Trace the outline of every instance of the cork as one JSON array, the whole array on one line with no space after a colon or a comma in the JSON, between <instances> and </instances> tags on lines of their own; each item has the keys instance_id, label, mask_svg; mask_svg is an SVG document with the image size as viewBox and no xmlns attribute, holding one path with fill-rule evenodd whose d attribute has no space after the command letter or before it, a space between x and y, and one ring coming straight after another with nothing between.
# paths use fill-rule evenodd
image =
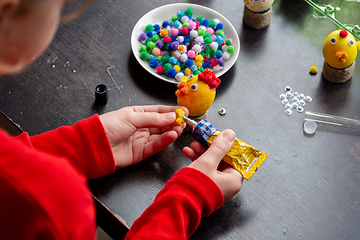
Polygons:
<instances>
[{"instance_id":1,"label":"cork","mask_svg":"<svg viewBox=\"0 0 360 240\"><path fill-rule=\"evenodd\" d=\"M266 12L262 12L258 13L250 11L245 5L244 7L244 11L243 20L245 24L249 26L257 29L261 29L266 27L270 24L272 11L272 5Z\"/></svg>"},{"instance_id":2,"label":"cork","mask_svg":"<svg viewBox=\"0 0 360 240\"><path fill-rule=\"evenodd\" d=\"M327 64L325 60L324 59L323 65L322 74L325 79L331 82L338 83L343 83L349 80L352 76L353 72L355 68L355 62L352 63L349 67L342 69L337 69L332 67Z\"/></svg>"}]
</instances>

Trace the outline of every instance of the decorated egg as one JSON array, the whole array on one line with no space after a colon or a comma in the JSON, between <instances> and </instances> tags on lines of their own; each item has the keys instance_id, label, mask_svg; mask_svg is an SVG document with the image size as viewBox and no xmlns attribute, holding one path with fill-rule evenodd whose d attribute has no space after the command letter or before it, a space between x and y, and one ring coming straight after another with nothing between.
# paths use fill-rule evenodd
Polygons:
<instances>
[{"instance_id":1,"label":"decorated egg","mask_svg":"<svg viewBox=\"0 0 360 240\"><path fill-rule=\"evenodd\" d=\"M324 43L323 48L323 55L327 63L332 67L337 69L341 69L345 68L349 66L354 62L357 55L357 50L360 49L360 41L356 43L354 36L346 30L336 30L328 35Z\"/></svg>"},{"instance_id":2,"label":"decorated egg","mask_svg":"<svg viewBox=\"0 0 360 240\"><path fill-rule=\"evenodd\" d=\"M272 5L274 1L275 0L244 0L246 7L253 12L263 12L268 10Z\"/></svg>"}]
</instances>

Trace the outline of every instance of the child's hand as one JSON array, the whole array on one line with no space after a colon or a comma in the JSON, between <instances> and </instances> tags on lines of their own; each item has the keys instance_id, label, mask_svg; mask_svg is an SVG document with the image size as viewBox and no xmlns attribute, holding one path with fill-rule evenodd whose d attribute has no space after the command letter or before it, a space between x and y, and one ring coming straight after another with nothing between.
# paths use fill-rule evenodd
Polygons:
<instances>
[{"instance_id":1,"label":"child's hand","mask_svg":"<svg viewBox=\"0 0 360 240\"><path fill-rule=\"evenodd\" d=\"M229 152L235 139L235 133L231 130L225 130L217 137L207 150L198 142L194 142L191 144L191 148L187 147L183 149L184 154L188 157L193 161L189 166L198 170L202 172L208 176L218 185L221 190L223 194L225 199L225 203L231 201L235 198L237 193L241 190L244 177L237 171L229 165L220 160Z\"/></svg>"},{"instance_id":2,"label":"child's hand","mask_svg":"<svg viewBox=\"0 0 360 240\"><path fill-rule=\"evenodd\" d=\"M172 106L155 105L153 106L140 106L126 107L119 110L107 113L100 116L100 119L104 127L112 149L117 168L121 168L135 164L148 157L158 152L173 142L182 132L185 126L177 126L173 125L176 118L175 111L180 106ZM188 114L188 109L183 108L187 117Z\"/></svg>"}]
</instances>

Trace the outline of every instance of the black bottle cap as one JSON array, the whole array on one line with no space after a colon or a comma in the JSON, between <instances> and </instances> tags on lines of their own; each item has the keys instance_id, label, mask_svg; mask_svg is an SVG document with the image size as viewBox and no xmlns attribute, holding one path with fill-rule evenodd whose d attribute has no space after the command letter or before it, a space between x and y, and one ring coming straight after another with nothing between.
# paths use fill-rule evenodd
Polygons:
<instances>
[{"instance_id":1,"label":"black bottle cap","mask_svg":"<svg viewBox=\"0 0 360 240\"><path fill-rule=\"evenodd\" d=\"M108 92L107 88L104 84L100 84L95 87L95 103L99 105L105 105L108 101Z\"/></svg>"}]
</instances>

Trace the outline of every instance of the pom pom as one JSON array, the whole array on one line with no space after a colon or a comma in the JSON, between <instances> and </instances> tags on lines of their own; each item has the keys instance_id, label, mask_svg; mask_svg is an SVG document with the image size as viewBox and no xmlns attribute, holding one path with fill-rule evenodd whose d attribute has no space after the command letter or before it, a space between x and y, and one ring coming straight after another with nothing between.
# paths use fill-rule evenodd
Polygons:
<instances>
[{"instance_id":1,"label":"pom pom","mask_svg":"<svg viewBox=\"0 0 360 240\"><path fill-rule=\"evenodd\" d=\"M179 10L177 14L177 16L180 20L184 15L184 12L181 10Z\"/></svg>"},{"instance_id":2,"label":"pom pom","mask_svg":"<svg viewBox=\"0 0 360 240\"><path fill-rule=\"evenodd\" d=\"M151 60L150 65L150 67L155 68L158 66L158 62L155 58L154 60Z\"/></svg>"},{"instance_id":3,"label":"pom pom","mask_svg":"<svg viewBox=\"0 0 360 240\"><path fill-rule=\"evenodd\" d=\"M173 65L175 65L177 63L177 59L174 57L170 57L169 59L169 63Z\"/></svg>"},{"instance_id":4,"label":"pom pom","mask_svg":"<svg viewBox=\"0 0 360 240\"><path fill-rule=\"evenodd\" d=\"M185 50L185 46L183 45L179 45L178 49L180 52L184 52Z\"/></svg>"},{"instance_id":5,"label":"pom pom","mask_svg":"<svg viewBox=\"0 0 360 240\"><path fill-rule=\"evenodd\" d=\"M223 24L222 23L218 23L215 27L215 30L219 30L223 29Z\"/></svg>"},{"instance_id":6,"label":"pom pom","mask_svg":"<svg viewBox=\"0 0 360 240\"><path fill-rule=\"evenodd\" d=\"M202 25L206 27L208 27L209 23L209 21L205 19L206 20L202 20L200 23L200 25Z\"/></svg>"},{"instance_id":7,"label":"pom pom","mask_svg":"<svg viewBox=\"0 0 360 240\"><path fill-rule=\"evenodd\" d=\"M154 42L150 41L147 43L147 47L150 51L151 50L156 46Z\"/></svg>"},{"instance_id":8,"label":"pom pom","mask_svg":"<svg viewBox=\"0 0 360 240\"><path fill-rule=\"evenodd\" d=\"M193 14L193 12L192 8L188 7L188 9L187 7L184 13L189 16Z\"/></svg>"},{"instance_id":9,"label":"pom pom","mask_svg":"<svg viewBox=\"0 0 360 240\"><path fill-rule=\"evenodd\" d=\"M171 43L171 45L172 49L176 50L179 46L179 42L175 41Z\"/></svg>"},{"instance_id":10,"label":"pom pom","mask_svg":"<svg viewBox=\"0 0 360 240\"><path fill-rule=\"evenodd\" d=\"M178 72L175 76L176 80L181 81L181 79L184 75L184 73L180 72Z\"/></svg>"},{"instance_id":11,"label":"pom pom","mask_svg":"<svg viewBox=\"0 0 360 240\"><path fill-rule=\"evenodd\" d=\"M141 33L139 36L139 40L141 41L145 41L147 39L147 35L145 33Z\"/></svg>"},{"instance_id":12,"label":"pom pom","mask_svg":"<svg viewBox=\"0 0 360 240\"><path fill-rule=\"evenodd\" d=\"M212 67L216 66L218 63L216 59L211 59L210 64Z\"/></svg>"},{"instance_id":13,"label":"pom pom","mask_svg":"<svg viewBox=\"0 0 360 240\"><path fill-rule=\"evenodd\" d=\"M147 31L146 33L147 37L150 37L150 39L153 35L152 31Z\"/></svg>"},{"instance_id":14,"label":"pom pom","mask_svg":"<svg viewBox=\"0 0 360 240\"><path fill-rule=\"evenodd\" d=\"M159 48L155 47L154 49L153 47L152 54L155 56L159 56L161 51L160 50Z\"/></svg>"},{"instance_id":15,"label":"pom pom","mask_svg":"<svg viewBox=\"0 0 360 240\"><path fill-rule=\"evenodd\" d=\"M183 35L187 35L189 30L188 29L187 27L183 27L181 28L181 32Z\"/></svg>"},{"instance_id":16,"label":"pom pom","mask_svg":"<svg viewBox=\"0 0 360 240\"><path fill-rule=\"evenodd\" d=\"M214 51L218 49L218 43L217 42L213 42L208 46L212 49L210 50L214 50Z\"/></svg>"},{"instance_id":17,"label":"pom pom","mask_svg":"<svg viewBox=\"0 0 360 240\"><path fill-rule=\"evenodd\" d=\"M212 28L208 28L207 27L206 32L212 34L214 33L214 29Z\"/></svg>"},{"instance_id":18,"label":"pom pom","mask_svg":"<svg viewBox=\"0 0 360 240\"><path fill-rule=\"evenodd\" d=\"M224 60L228 60L230 57L230 53L226 51L227 52L223 52L223 56L222 59Z\"/></svg>"},{"instance_id":19,"label":"pom pom","mask_svg":"<svg viewBox=\"0 0 360 240\"><path fill-rule=\"evenodd\" d=\"M179 65L174 65L174 68L176 72L180 72L181 68Z\"/></svg>"},{"instance_id":20,"label":"pom pom","mask_svg":"<svg viewBox=\"0 0 360 240\"><path fill-rule=\"evenodd\" d=\"M189 58L195 58L196 54L194 50L189 50L188 53L187 52Z\"/></svg>"},{"instance_id":21,"label":"pom pom","mask_svg":"<svg viewBox=\"0 0 360 240\"><path fill-rule=\"evenodd\" d=\"M143 52L141 52L140 57L142 60L147 60L149 57L148 53L145 51Z\"/></svg>"},{"instance_id":22,"label":"pom pom","mask_svg":"<svg viewBox=\"0 0 360 240\"><path fill-rule=\"evenodd\" d=\"M204 19L203 18L202 16L198 16L196 19L196 21L200 22Z\"/></svg>"},{"instance_id":23,"label":"pom pom","mask_svg":"<svg viewBox=\"0 0 360 240\"><path fill-rule=\"evenodd\" d=\"M162 57L163 56L169 55L169 52L167 51L163 51L162 53Z\"/></svg>"},{"instance_id":24,"label":"pom pom","mask_svg":"<svg viewBox=\"0 0 360 240\"><path fill-rule=\"evenodd\" d=\"M216 78L212 80L209 85L210 88L213 89L217 88L218 86L221 82L219 78Z\"/></svg>"},{"instance_id":25,"label":"pom pom","mask_svg":"<svg viewBox=\"0 0 360 240\"><path fill-rule=\"evenodd\" d=\"M190 36L194 38L198 37L198 32L195 30L191 30L190 32Z\"/></svg>"},{"instance_id":26,"label":"pom pom","mask_svg":"<svg viewBox=\"0 0 360 240\"><path fill-rule=\"evenodd\" d=\"M193 64L193 60L189 59L188 58L185 62L185 66L187 67L191 67Z\"/></svg>"},{"instance_id":27,"label":"pom pom","mask_svg":"<svg viewBox=\"0 0 360 240\"><path fill-rule=\"evenodd\" d=\"M207 37L204 39L204 43L207 44L211 44L212 42L212 38L211 37Z\"/></svg>"},{"instance_id":28,"label":"pom pom","mask_svg":"<svg viewBox=\"0 0 360 240\"><path fill-rule=\"evenodd\" d=\"M180 28L181 24L180 21L177 20L173 22L173 26L177 28Z\"/></svg>"},{"instance_id":29,"label":"pom pom","mask_svg":"<svg viewBox=\"0 0 360 240\"><path fill-rule=\"evenodd\" d=\"M147 47L144 45L142 45L139 50L140 53L146 51L147 51Z\"/></svg>"},{"instance_id":30,"label":"pom pom","mask_svg":"<svg viewBox=\"0 0 360 240\"><path fill-rule=\"evenodd\" d=\"M219 59L222 58L222 53L218 52L215 54L215 58Z\"/></svg>"},{"instance_id":31,"label":"pom pom","mask_svg":"<svg viewBox=\"0 0 360 240\"><path fill-rule=\"evenodd\" d=\"M170 78L174 78L176 74L176 72L174 68L171 68L167 70L167 73Z\"/></svg>"},{"instance_id":32,"label":"pom pom","mask_svg":"<svg viewBox=\"0 0 360 240\"><path fill-rule=\"evenodd\" d=\"M202 50L202 49L201 45L197 44L195 44L192 48L192 50L196 52L197 53L201 52Z\"/></svg>"},{"instance_id":33,"label":"pom pom","mask_svg":"<svg viewBox=\"0 0 360 240\"><path fill-rule=\"evenodd\" d=\"M185 75L190 75L191 74L191 70L188 68L186 68L185 71Z\"/></svg>"},{"instance_id":34,"label":"pom pom","mask_svg":"<svg viewBox=\"0 0 360 240\"><path fill-rule=\"evenodd\" d=\"M170 43L171 42L171 38L168 36L164 36L164 38L163 39L165 43Z\"/></svg>"},{"instance_id":35,"label":"pom pom","mask_svg":"<svg viewBox=\"0 0 360 240\"><path fill-rule=\"evenodd\" d=\"M211 28L213 28L216 24L214 20L210 20L208 26Z\"/></svg>"},{"instance_id":36,"label":"pom pom","mask_svg":"<svg viewBox=\"0 0 360 240\"><path fill-rule=\"evenodd\" d=\"M162 27L165 28L167 28L169 26L169 22L165 21L162 23Z\"/></svg>"},{"instance_id":37,"label":"pom pom","mask_svg":"<svg viewBox=\"0 0 360 240\"><path fill-rule=\"evenodd\" d=\"M150 24L149 24L145 26L145 31L153 31L154 29L154 27Z\"/></svg>"},{"instance_id":38,"label":"pom pom","mask_svg":"<svg viewBox=\"0 0 360 240\"><path fill-rule=\"evenodd\" d=\"M190 69L192 70L190 71L194 71L193 72L198 70L198 67L196 65L192 65Z\"/></svg>"},{"instance_id":39,"label":"pom pom","mask_svg":"<svg viewBox=\"0 0 360 240\"><path fill-rule=\"evenodd\" d=\"M218 59L218 64L219 66L224 67L225 66L225 62L224 61L220 59L219 61Z\"/></svg>"},{"instance_id":40,"label":"pom pom","mask_svg":"<svg viewBox=\"0 0 360 240\"><path fill-rule=\"evenodd\" d=\"M175 58L179 58L181 54L182 53L178 50L174 52L174 56Z\"/></svg>"},{"instance_id":41,"label":"pom pom","mask_svg":"<svg viewBox=\"0 0 360 240\"><path fill-rule=\"evenodd\" d=\"M178 36L177 39L178 42L181 43L184 41L184 37L182 36Z\"/></svg>"},{"instance_id":42,"label":"pom pom","mask_svg":"<svg viewBox=\"0 0 360 240\"><path fill-rule=\"evenodd\" d=\"M158 49L162 48L163 44L164 43L160 40L157 40L155 44L157 48L160 48Z\"/></svg>"},{"instance_id":43,"label":"pom pom","mask_svg":"<svg viewBox=\"0 0 360 240\"><path fill-rule=\"evenodd\" d=\"M192 30L196 29L196 22L193 22L189 24L188 28Z\"/></svg>"},{"instance_id":44,"label":"pom pom","mask_svg":"<svg viewBox=\"0 0 360 240\"><path fill-rule=\"evenodd\" d=\"M162 37L167 36L168 35L168 31L165 29L161 29L160 34L158 34Z\"/></svg>"},{"instance_id":45,"label":"pom pom","mask_svg":"<svg viewBox=\"0 0 360 240\"><path fill-rule=\"evenodd\" d=\"M181 62L185 62L188 58L187 54L186 53L182 53L184 54L181 54L180 58L179 58Z\"/></svg>"},{"instance_id":46,"label":"pom pom","mask_svg":"<svg viewBox=\"0 0 360 240\"><path fill-rule=\"evenodd\" d=\"M234 53L235 49L233 46L229 46L227 49L227 52L231 54Z\"/></svg>"},{"instance_id":47,"label":"pom pom","mask_svg":"<svg viewBox=\"0 0 360 240\"><path fill-rule=\"evenodd\" d=\"M349 33L345 30L341 30L339 34L341 36L339 37L346 38L348 34Z\"/></svg>"},{"instance_id":48,"label":"pom pom","mask_svg":"<svg viewBox=\"0 0 360 240\"><path fill-rule=\"evenodd\" d=\"M198 61L202 61L203 60L203 56L201 55L196 55L195 60Z\"/></svg>"},{"instance_id":49,"label":"pom pom","mask_svg":"<svg viewBox=\"0 0 360 240\"><path fill-rule=\"evenodd\" d=\"M229 46L231 45L231 41L230 40L226 40L225 43L228 47Z\"/></svg>"},{"instance_id":50,"label":"pom pom","mask_svg":"<svg viewBox=\"0 0 360 240\"><path fill-rule=\"evenodd\" d=\"M204 38L201 36L199 36L194 40L198 43L204 43Z\"/></svg>"},{"instance_id":51,"label":"pom pom","mask_svg":"<svg viewBox=\"0 0 360 240\"><path fill-rule=\"evenodd\" d=\"M185 15L181 18L181 22L184 23L188 22L189 21L189 17Z\"/></svg>"},{"instance_id":52,"label":"pom pom","mask_svg":"<svg viewBox=\"0 0 360 240\"><path fill-rule=\"evenodd\" d=\"M207 62L203 64L203 68L211 68L211 66L209 62Z\"/></svg>"},{"instance_id":53,"label":"pom pom","mask_svg":"<svg viewBox=\"0 0 360 240\"><path fill-rule=\"evenodd\" d=\"M156 31L160 30L160 26L157 24L156 24L153 26L155 31Z\"/></svg>"},{"instance_id":54,"label":"pom pom","mask_svg":"<svg viewBox=\"0 0 360 240\"><path fill-rule=\"evenodd\" d=\"M162 74L164 72L164 68L161 66L157 66L156 69L157 73Z\"/></svg>"},{"instance_id":55,"label":"pom pom","mask_svg":"<svg viewBox=\"0 0 360 240\"><path fill-rule=\"evenodd\" d=\"M178 29L173 27L172 29L171 27L170 33L171 35L176 36L179 34L179 30Z\"/></svg>"},{"instance_id":56,"label":"pom pom","mask_svg":"<svg viewBox=\"0 0 360 240\"><path fill-rule=\"evenodd\" d=\"M173 67L172 66L170 63L167 63L164 65L164 69L167 73L167 69L168 70Z\"/></svg>"}]
</instances>

